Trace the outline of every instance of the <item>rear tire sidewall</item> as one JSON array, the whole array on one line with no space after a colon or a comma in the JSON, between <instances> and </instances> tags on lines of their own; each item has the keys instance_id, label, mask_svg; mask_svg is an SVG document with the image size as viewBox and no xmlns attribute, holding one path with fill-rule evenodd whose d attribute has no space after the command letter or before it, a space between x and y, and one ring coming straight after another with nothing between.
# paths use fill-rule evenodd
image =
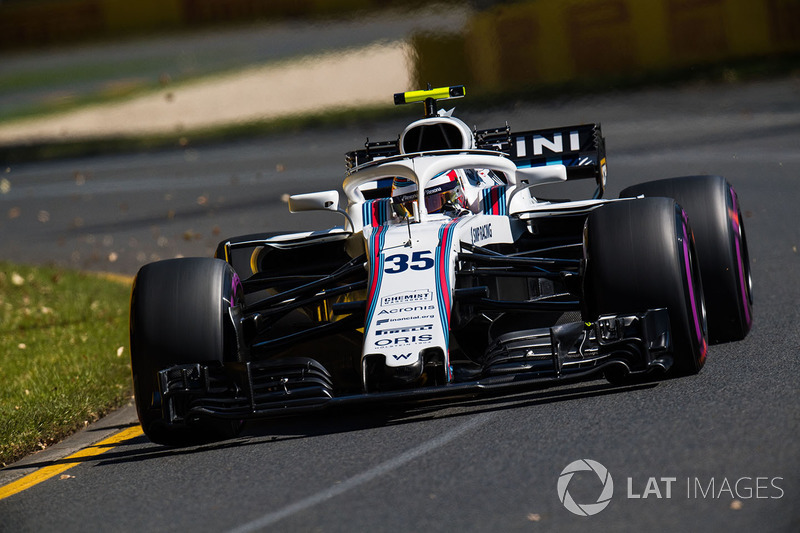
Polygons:
<instances>
[{"instance_id":1,"label":"rear tire sidewall","mask_svg":"<svg viewBox=\"0 0 800 533\"><path fill-rule=\"evenodd\" d=\"M674 201L664 198L648 198L606 204L591 213L587 220L585 242L584 298L586 319L592 321L603 315L643 313L650 309L666 308L669 313L674 364L668 373L673 376L695 374L704 366L707 350L707 334L703 293L698 264L694 254L694 244L685 214Z\"/></svg>"},{"instance_id":2,"label":"rear tire sidewall","mask_svg":"<svg viewBox=\"0 0 800 533\"><path fill-rule=\"evenodd\" d=\"M179 445L228 436L239 424L222 423L193 428L175 428L168 426L162 412L158 382L158 372L175 364L196 363L214 364L236 359L235 341L227 310L240 301L242 294L241 282L235 271L225 261L209 258L182 258L143 265L134 280L131 299L130 334L132 374L137 412L144 431L152 441L164 444Z\"/></svg>"}]
</instances>

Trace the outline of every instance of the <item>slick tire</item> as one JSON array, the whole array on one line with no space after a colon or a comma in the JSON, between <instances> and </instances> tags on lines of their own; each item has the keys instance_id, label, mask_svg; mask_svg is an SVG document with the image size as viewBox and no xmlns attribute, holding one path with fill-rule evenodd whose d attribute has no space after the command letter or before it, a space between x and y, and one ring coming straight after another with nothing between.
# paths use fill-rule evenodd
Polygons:
<instances>
[{"instance_id":1,"label":"slick tire","mask_svg":"<svg viewBox=\"0 0 800 533\"><path fill-rule=\"evenodd\" d=\"M708 344L702 285L691 232L684 212L673 200L665 198L645 198L607 204L593 211L587 218L584 247L585 253L584 290L587 318L591 320L605 314L626 314L644 312L650 309L667 308L670 320L673 354L673 364L668 373L669 377L696 374L705 363Z\"/></svg>"},{"instance_id":2,"label":"slick tire","mask_svg":"<svg viewBox=\"0 0 800 533\"><path fill-rule=\"evenodd\" d=\"M153 263L143 266L135 277L132 291L130 315L130 339L133 382L137 413L145 434L154 442L165 445L180 446L234 437L242 426L240 422L207 420L197 425L176 427L168 425L163 413L159 387L157 381L158 372L175 364L220 362L236 359L235 335L228 314L228 308L240 300L242 288L238 277L233 269L223 261L211 258L182 258Z\"/></svg>"},{"instance_id":3,"label":"slick tire","mask_svg":"<svg viewBox=\"0 0 800 533\"><path fill-rule=\"evenodd\" d=\"M687 213L695 238L708 315L709 339L713 344L741 340L748 334L752 325L752 285L747 243L743 219L737 195L733 187L721 176L702 175L665 179L640 184L625 189L621 192L620 197L633 197L641 195L648 197L666 197L674 199Z\"/></svg>"}]
</instances>

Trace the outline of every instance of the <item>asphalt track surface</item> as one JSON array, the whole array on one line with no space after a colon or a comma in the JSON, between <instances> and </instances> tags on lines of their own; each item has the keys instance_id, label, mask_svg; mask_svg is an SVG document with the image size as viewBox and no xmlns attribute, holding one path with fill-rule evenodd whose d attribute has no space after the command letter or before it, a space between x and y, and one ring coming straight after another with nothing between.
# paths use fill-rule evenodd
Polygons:
<instances>
[{"instance_id":1,"label":"asphalt track surface","mask_svg":"<svg viewBox=\"0 0 800 533\"><path fill-rule=\"evenodd\" d=\"M517 130L601 120L607 141L610 197L629 184L662 177L702 173L724 174L737 189L745 217L754 280L755 322L751 334L742 342L711 347L706 366L698 376L640 386L614 387L598 380L562 388L400 412L377 410L250 424L238 439L186 449L164 449L138 436L79 464L67 472L0 501L0 531L272 531L581 531L586 529L628 531L800 531L800 394L800 282L800 223L798 219L800 148L800 81L788 79L734 85L700 85L532 104L508 104L486 112L461 113L462 118L481 127L501 126L506 119ZM282 194L340 187L343 153L370 139L394 139L403 123L389 121L344 129L315 130L210 147L19 165L5 171L10 188L0 196L0 257L26 262L48 263L133 274L142 263L158 258L209 254L222 237L259 231L326 226L338 223L334 215L322 214L312 220L288 214ZM591 459L605 465L615 484L609 507L591 517L574 516L560 503L556 485L564 467L578 459ZM578 503L594 503L602 484L592 472L579 472L568 485L570 494Z\"/></svg>"}]
</instances>

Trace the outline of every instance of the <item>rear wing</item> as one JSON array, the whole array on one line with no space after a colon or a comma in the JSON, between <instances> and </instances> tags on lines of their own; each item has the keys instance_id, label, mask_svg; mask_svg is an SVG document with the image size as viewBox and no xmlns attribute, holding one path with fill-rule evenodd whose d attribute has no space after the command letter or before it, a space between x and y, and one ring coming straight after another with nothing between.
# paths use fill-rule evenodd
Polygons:
<instances>
[{"instance_id":1,"label":"rear wing","mask_svg":"<svg viewBox=\"0 0 800 533\"><path fill-rule=\"evenodd\" d=\"M580 125L520 132L512 132L509 127L475 131L475 141L478 149L493 150L507 154L519 168L524 168L557 164L566 166L568 180L583 179L595 179L597 186L595 198L602 197L605 189L606 173L605 141L599 124Z\"/></svg>"},{"instance_id":2,"label":"rear wing","mask_svg":"<svg viewBox=\"0 0 800 533\"><path fill-rule=\"evenodd\" d=\"M524 168L557 164L566 165L568 180L593 179L598 183L594 198L601 198L604 194L607 172L606 167L605 144L599 123L579 125L514 133L509 127L474 131L476 149L500 152L508 156L520 168ZM347 171L366 163L400 154L398 141L371 142L367 140L364 149L348 152L345 159Z\"/></svg>"}]
</instances>

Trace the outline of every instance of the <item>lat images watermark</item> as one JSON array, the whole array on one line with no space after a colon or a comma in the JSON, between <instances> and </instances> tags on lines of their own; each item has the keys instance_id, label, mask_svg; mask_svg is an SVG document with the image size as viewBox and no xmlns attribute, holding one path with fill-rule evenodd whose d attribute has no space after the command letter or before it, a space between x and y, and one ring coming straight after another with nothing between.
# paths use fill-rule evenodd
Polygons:
<instances>
[{"instance_id":1,"label":"lat images watermark","mask_svg":"<svg viewBox=\"0 0 800 533\"><path fill-rule=\"evenodd\" d=\"M607 507L613 494L613 480L607 469L603 465L596 461L589 459L581 459L573 462L566 466L559 476L557 487L558 494L560 500L567 510L577 515L584 516L591 516L597 514ZM573 498L568 489L569 484L576 472L582 471L593 471L597 476L602 486L600 494L595 503L577 503Z\"/></svg>"},{"instance_id":2,"label":"lat images watermark","mask_svg":"<svg viewBox=\"0 0 800 533\"><path fill-rule=\"evenodd\" d=\"M629 500L656 499L722 499L729 498L733 501L756 499L781 499L786 495L782 486L784 478L777 476L745 476L736 477L693 477L679 478L675 476L650 476L642 478L627 477L625 498ZM557 492L560 501L568 511L580 516L590 516L600 513L609 505L614 494L614 485L612 477L607 468L599 462L589 459L579 459L566 466L558 477ZM584 485L580 498L575 498L570 492L570 483L575 475L583 472L584 481L587 475L592 485L588 489ZM587 497L587 491L593 491L591 497ZM594 502L593 495L599 493Z\"/></svg>"}]
</instances>

